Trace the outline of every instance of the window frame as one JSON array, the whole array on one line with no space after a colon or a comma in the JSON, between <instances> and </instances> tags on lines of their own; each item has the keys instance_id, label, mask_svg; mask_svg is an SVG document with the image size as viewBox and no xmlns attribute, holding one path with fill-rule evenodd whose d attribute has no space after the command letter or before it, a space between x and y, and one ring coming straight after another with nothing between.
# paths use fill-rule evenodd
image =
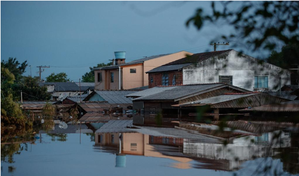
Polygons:
<instances>
[{"instance_id":1,"label":"window frame","mask_svg":"<svg viewBox=\"0 0 299 176\"><path fill-rule=\"evenodd\" d=\"M162 76L162 86L168 86L169 84L169 74L167 73L163 73Z\"/></svg>"},{"instance_id":2,"label":"window frame","mask_svg":"<svg viewBox=\"0 0 299 176\"><path fill-rule=\"evenodd\" d=\"M255 75L254 78L254 89L268 89L269 87L269 79L268 75ZM265 82L262 82L262 80L263 78L264 79L263 81Z\"/></svg>"},{"instance_id":3,"label":"window frame","mask_svg":"<svg viewBox=\"0 0 299 176\"><path fill-rule=\"evenodd\" d=\"M102 72L98 72L98 73L97 77L98 76L97 80L98 82L102 82Z\"/></svg>"},{"instance_id":4,"label":"window frame","mask_svg":"<svg viewBox=\"0 0 299 176\"><path fill-rule=\"evenodd\" d=\"M137 72L136 68L130 68L130 73L136 73Z\"/></svg>"},{"instance_id":5,"label":"window frame","mask_svg":"<svg viewBox=\"0 0 299 176\"><path fill-rule=\"evenodd\" d=\"M231 75L219 75L219 83L225 83L223 84L233 85L233 76ZM225 82L224 80L227 80L230 79L229 81L230 83Z\"/></svg>"},{"instance_id":6,"label":"window frame","mask_svg":"<svg viewBox=\"0 0 299 176\"><path fill-rule=\"evenodd\" d=\"M110 82L113 83L114 83L114 72L110 72Z\"/></svg>"}]
</instances>

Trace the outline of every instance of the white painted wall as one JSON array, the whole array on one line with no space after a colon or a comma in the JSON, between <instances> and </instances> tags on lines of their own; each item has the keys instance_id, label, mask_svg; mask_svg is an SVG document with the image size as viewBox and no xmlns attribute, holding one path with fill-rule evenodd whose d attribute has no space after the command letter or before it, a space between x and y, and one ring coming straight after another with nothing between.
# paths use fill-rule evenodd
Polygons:
<instances>
[{"instance_id":1,"label":"white painted wall","mask_svg":"<svg viewBox=\"0 0 299 176\"><path fill-rule=\"evenodd\" d=\"M249 56L238 56L238 52L233 50L226 54L205 60L205 61L194 64L183 69L183 84L215 83L219 81L219 76L233 76L233 85L249 90L254 91L254 76L268 76L268 89L273 91L277 91L281 87L286 84L290 84L290 72L274 65L267 63L259 64L259 60Z\"/></svg>"}]
</instances>

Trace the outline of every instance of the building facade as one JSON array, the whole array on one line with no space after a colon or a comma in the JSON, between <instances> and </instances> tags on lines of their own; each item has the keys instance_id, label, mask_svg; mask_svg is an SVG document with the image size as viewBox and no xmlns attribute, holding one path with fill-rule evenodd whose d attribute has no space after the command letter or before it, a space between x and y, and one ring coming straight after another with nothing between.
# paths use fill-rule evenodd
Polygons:
<instances>
[{"instance_id":1,"label":"building facade","mask_svg":"<svg viewBox=\"0 0 299 176\"><path fill-rule=\"evenodd\" d=\"M181 51L176 53L159 55L147 57L129 62L130 63L125 63L125 52L115 52L115 56L114 65L105 67L97 68L94 69L95 75L95 90L125 90L130 89L147 86L149 81L146 72L160 66L179 59L186 57L186 55L190 55L193 54L185 51Z\"/></svg>"},{"instance_id":2,"label":"building facade","mask_svg":"<svg viewBox=\"0 0 299 176\"><path fill-rule=\"evenodd\" d=\"M154 69L147 72L149 75L149 87L177 85L183 84L185 85L192 84L215 83L219 82L232 85L252 91L276 91L284 85L290 84L290 73L289 71L244 54L240 55L237 51L231 50L226 50L222 51L218 51L194 54L194 55L175 61Z\"/></svg>"}]
</instances>

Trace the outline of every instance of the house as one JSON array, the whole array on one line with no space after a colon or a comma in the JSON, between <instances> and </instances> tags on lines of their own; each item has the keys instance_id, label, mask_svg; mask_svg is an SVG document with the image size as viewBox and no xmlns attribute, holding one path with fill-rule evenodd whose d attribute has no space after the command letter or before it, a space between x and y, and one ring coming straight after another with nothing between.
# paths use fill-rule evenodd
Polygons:
<instances>
[{"instance_id":1,"label":"house","mask_svg":"<svg viewBox=\"0 0 299 176\"><path fill-rule=\"evenodd\" d=\"M136 60L126 63L125 52L123 51L119 51L115 53L114 65L105 67L96 68L94 69L95 77L95 90L125 90L130 89L147 86L148 84L148 76L146 72L160 66L165 64L182 58L192 54L188 52L184 51L179 52L170 54L164 54L147 57Z\"/></svg>"},{"instance_id":2,"label":"house","mask_svg":"<svg viewBox=\"0 0 299 176\"><path fill-rule=\"evenodd\" d=\"M51 93L51 100L57 101L58 100L63 100L65 97L70 96L75 96L83 94L83 92L86 90L80 88L76 83L72 82L42 82L38 84L41 86L46 86L47 88L47 92L50 93Z\"/></svg>"},{"instance_id":3,"label":"house","mask_svg":"<svg viewBox=\"0 0 299 176\"><path fill-rule=\"evenodd\" d=\"M149 77L149 88L157 86L180 85L212 83L216 83L219 82L228 84L252 91L276 91L284 85L290 84L290 72L274 65L262 61L247 55L238 52L231 49L229 50L217 51L194 54L153 69L147 72Z\"/></svg>"},{"instance_id":4,"label":"house","mask_svg":"<svg viewBox=\"0 0 299 176\"><path fill-rule=\"evenodd\" d=\"M264 93L256 92L252 92L232 85L221 83L211 83L209 84L202 84L186 85L166 87L155 87L142 91L127 95L127 97L133 97L133 108L141 113L133 118L134 124L145 125L163 125L167 126L169 125L173 126L173 121L203 121L207 119L211 120L210 117L218 121L222 117L231 116L241 118L250 114L237 111L241 109L259 106L267 104L278 103L287 101L287 100Z\"/></svg>"}]
</instances>

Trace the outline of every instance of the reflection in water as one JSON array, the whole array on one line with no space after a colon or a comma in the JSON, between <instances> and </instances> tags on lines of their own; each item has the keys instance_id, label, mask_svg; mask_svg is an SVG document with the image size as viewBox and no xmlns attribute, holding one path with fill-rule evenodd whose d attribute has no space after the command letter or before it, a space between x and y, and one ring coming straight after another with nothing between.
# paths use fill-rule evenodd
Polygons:
<instances>
[{"instance_id":1,"label":"reflection in water","mask_svg":"<svg viewBox=\"0 0 299 176\"><path fill-rule=\"evenodd\" d=\"M217 143L207 143L200 141L171 137L167 137L155 136L133 132L117 133L96 133L95 138L95 148L103 150L106 152L116 154L116 167L126 167L126 155L135 155L151 157L166 158L173 160L173 163L169 166L172 167L182 169L187 169L194 168L230 171L239 170L244 162L258 158L269 156L273 157L277 155L277 149L286 149L291 147L291 140L289 132L277 131L265 133L259 136L249 136L232 139L229 144L225 145ZM121 136L118 141L118 138L121 133Z\"/></svg>"}]
</instances>

